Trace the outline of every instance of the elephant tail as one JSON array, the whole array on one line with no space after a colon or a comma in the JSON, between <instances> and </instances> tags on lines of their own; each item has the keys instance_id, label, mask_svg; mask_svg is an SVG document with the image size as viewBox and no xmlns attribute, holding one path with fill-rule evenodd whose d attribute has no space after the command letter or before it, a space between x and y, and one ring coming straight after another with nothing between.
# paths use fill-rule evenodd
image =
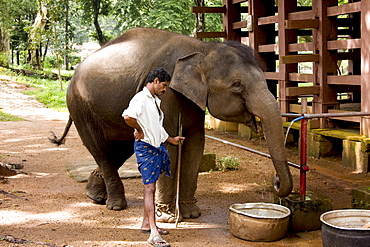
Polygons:
<instances>
[{"instance_id":1,"label":"elephant tail","mask_svg":"<svg viewBox=\"0 0 370 247\"><path fill-rule=\"evenodd\" d=\"M69 118L69 119L64 131L64 132L61 138L58 139L55 133L53 132L51 132L52 136L52 138L47 138L49 139L51 143L57 144L59 147L60 145L65 143L65 137L66 137L73 122L72 118L71 117L70 115Z\"/></svg>"}]
</instances>

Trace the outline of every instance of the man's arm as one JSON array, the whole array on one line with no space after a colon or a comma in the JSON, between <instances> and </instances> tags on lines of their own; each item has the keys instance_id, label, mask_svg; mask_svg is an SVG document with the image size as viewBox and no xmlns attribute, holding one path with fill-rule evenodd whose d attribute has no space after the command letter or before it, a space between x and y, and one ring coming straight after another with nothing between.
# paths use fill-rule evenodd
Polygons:
<instances>
[{"instance_id":1,"label":"man's arm","mask_svg":"<svg viewBox=\"0 0 370 247\"><path fill-rule=\"evenodd\" d=\"M136 119L128 116L124 116L124 119L127 125L135 129L134 133L134 137L138 140L140 140L144 138L144 133L142 129L138 123Z\"/></svg>"},{"instance_id":2,"label":"man's arm","mask_svg":"<svg viewBox=\"0 0 370 247\"><path fill-rule=\"evenodd\" d=\"M177 136L175 137L168 137L166 141L167 142L168 142L174 145L178 145L180 141L182 145L184 138L185 140L185 137Z\"/></svg>"}]
</instances>

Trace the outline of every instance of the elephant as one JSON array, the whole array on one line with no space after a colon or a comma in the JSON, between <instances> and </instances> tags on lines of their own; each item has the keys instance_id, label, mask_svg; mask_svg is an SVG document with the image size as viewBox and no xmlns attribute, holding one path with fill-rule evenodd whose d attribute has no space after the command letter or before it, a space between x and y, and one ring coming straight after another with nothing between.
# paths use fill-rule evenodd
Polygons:
<instances>
[{"instance_id":1,"label":"elephant","mask_svg":"<svg viewBox=\"0 0 370 247\"><path fill-rule=\"evenodd\" d=\"M117 38L112 40L88 57L77 67L68 87L66 99L70 117L63 135L60 139L54 137L54 142L62 143L73 121L83 143L94 158L98 166L90 175L86 188L86 195L96 203L105 204L109 210L121 210L127 207L124 186L117 171L134 152L134 130L126 124L121 114L127 107L132 97L143 88L147 76L154 68L163 67L172 77L166 93L160 97L162 101L161 108L165 114L164 127L170 136L176 136L178 131L178 114L182 115L182 131L185 141L181 149L180 189L179 195L181 219L200 217L201 212L195 197L199 169L204 149L205 139L204 121L206 108L213 117L226 121L242 123L257 131L256 116L260 119L269 150L276 173L274 180L274 193L281 198L290 194L293 185L292 178L288 165L284 143L282 120L277 100L269 90L263 72L256 59L254 49L235 41L217 42L205 42L189 36L172 32L150 28L135 28L127 31ZM156 203L157 209L157 221L166 222L174 222L174 203L176 195L176 177L161 176L157 183ZM172 174L177 174L177 146L168 145Z\"/></svg>"}]
</instances>

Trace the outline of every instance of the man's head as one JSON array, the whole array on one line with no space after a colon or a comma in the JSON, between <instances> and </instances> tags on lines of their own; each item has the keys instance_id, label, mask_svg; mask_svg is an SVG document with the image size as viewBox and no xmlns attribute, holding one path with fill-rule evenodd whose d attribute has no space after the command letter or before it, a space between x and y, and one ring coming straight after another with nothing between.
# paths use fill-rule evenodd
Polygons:
<instances>
[{"instance_id":1,"label":"man's head","mask_svg":"<svg viewBox=\"0 0 370 247\"><path fill-rule=\"evenodd\" d=\"M171 79L171 76L162 68L155 68L148 76L146 82L147 82L147 86L153 95L155 95L159 96L165 93L167 86Z\"/></svg>"}]
</instances>

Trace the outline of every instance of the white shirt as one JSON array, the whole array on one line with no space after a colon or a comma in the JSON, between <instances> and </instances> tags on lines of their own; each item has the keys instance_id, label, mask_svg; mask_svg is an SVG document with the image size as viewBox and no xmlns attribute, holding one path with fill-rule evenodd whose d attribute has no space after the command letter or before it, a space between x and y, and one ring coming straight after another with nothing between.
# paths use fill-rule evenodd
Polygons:
<instances>
[{"instance_id":1,"label":"white shirt","mask_svg":"<svg viewBox=\"0 0 370 247\"><path fill-rule=\"evenodd\" d=\"M153 96L145 86L142 91L136 94L131 100L128 107L122 114L122 116L128 116L132 118L135 118L142 129L144 133L144 138L140 140L146 142L153 146L158 148L161 144L165 142L169 136L163 127L163 123L164 115L160 109L160 105L161 101L157 96ZM156 102L158 106L157 109Z\"/></svg>"}]
</instances>

